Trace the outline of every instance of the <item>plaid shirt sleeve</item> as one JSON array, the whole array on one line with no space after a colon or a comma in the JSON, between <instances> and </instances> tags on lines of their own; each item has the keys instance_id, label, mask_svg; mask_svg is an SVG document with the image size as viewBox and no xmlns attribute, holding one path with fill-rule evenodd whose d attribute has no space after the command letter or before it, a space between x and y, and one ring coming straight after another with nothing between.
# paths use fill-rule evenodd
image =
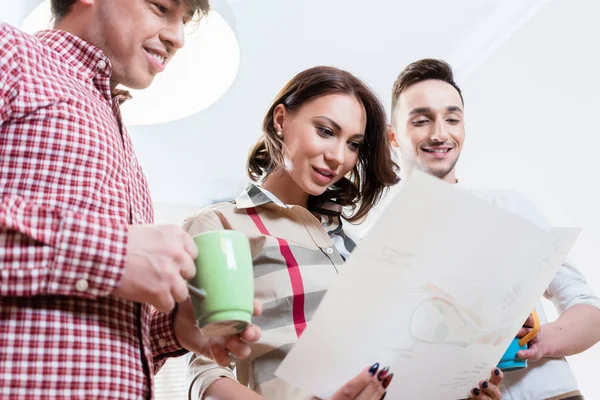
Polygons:
<instances>
[{"instance_id":1,"label":"plaid shirt sleeve","mask_svg":"<svg viewBox=\"0 0 600 400\"><path fill-rule=\"evenodd\" d=\"M46 294L93 298L110 293L119 282L123 272L127 239L127 226L104 219L80 215L73 212L32 202L21 196L7 192L0 197L0 297L19 297ZM0 31L0 125L10 118L12 106L19 94L20 77L21 73L19 49L14 36L5 26Z\"/></svg>"},{"instance_id":2,"label":"plaid shirt sleeve","mask_svg":"<svg viewBox=\"0 0 600 400\"><path fill-rule=\"evenodd\" d=\"M11 104L16 98L19 92L20 71L19 60L19 53L13 36L9 34L4 29L0 29L0 125L9 118L11 111Z\"/></svg>"},{"instance_id":3,"label":"plaid shirt sleeve","mask_svg":"<svg viewBox=\"0 0 600 400\"><path fill-rule=\"evenodd\" d=\"M160 370L168 358L181 356L188 352L186 349L182 348L177 339L174 332L174 325L173 323L176 310L170 313L162 313L152 308L152 314L150 330L151 334L151 346L153 357L155 375Z\"/></svg>"},{"instance_id":4,"label":"plaid shirt sleeve","mask_svg":"<svg viewBox=\"0 0 600 400\"><path fill-rule=\"evenodd\" d=\"M36 205L16 195L3 195L0 204L0 297L18 296L53 295L76 296L92 298L109 294L118 284L123 273L127 241L127 225L116 223L109 220L79 215L71 211ZM11 267L18 264L19 268Z\"/></svg>"}]
</instances>

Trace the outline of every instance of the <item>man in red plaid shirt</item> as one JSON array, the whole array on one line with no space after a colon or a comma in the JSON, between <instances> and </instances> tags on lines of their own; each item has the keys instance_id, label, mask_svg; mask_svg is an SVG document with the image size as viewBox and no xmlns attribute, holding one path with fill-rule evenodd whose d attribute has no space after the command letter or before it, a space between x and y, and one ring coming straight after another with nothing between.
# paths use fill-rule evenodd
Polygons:
<instances>
[{"instance_id":1,"label":"man in red plaid shirt","mask_svg":"<svg viewBox=\"0 0 600 400\"><path fill-rule=\"evenodd\" d=\"M137 89L146 88L184 43L183 28L189 20L208 11L208 0L51 0L57 28L28 35L8 25L0 23L0 399L33 398L139 399L153 397L153 376L168 357L180 355L189 350L211 355L223 366L229 362L229 351L240 358L250 353L246 342L258 340L259 329L252 325L239 337L208 341L195 326L185 281L194 275L195 244L179 226L153 226L153 211L146 180L135 156L129 135L122 123L119 108L124 96L114 94L118 84Z\"/></svg>"}]
</instances>

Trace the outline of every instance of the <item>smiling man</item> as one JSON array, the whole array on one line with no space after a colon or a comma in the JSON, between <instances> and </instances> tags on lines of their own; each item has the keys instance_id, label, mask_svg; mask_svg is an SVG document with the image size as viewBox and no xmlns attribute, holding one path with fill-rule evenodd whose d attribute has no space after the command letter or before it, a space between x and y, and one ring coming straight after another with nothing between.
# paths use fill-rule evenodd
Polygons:
<instances>
[{"instance_id":1,"label":"smiling man","mask_svg":"<svg viewBox=\"0 0 600 400\"><path fill-rule=\"evenodd\" d=\"M402 157L401 164L404 171L418 168L452 184L457 183L456 168L465 138L464 103L462 93L454 80L452 70L448 64L440 60L422 59L409 65L400 74L393 87L392 108L392 124ZM530 361L529 367L524 370L506 373L501 387L503 400L583 399L577 388L577 383L564 357L584 351L600 340L600 300L593 292L580 272L569 262L565 262L543 295L553 302L561 316L554 322L548 324L540 301L536 307L543 324L541 330L530 344L530 350L519 352L519 356ZM549 222L533 204L517 193L509 191L472 191L477 195L514 212L542 226L549 226ZM518 334L524 336L524 330Z\"/></svg>"},{"instance_id":2,"label":"smiling man","mask_svg":"<svg viewBox=\"0 0 600 400\"><path fill-rule=\"evenodd\" d=\"M418 67L413 64L413 70L406 69L394 85L393 112L392 119L394 128L398 134L397 139L402 143L400 147L403 163L408 167L416 167L437 177L452 183L457 183L455 168L459 158L465 136L462 94L452 79L451 70L449 77L444 75L442 70L436 71L423 61Z\"/></svg>"},{"instance_id":3,"label":"smiling man","mask_svg":"<svg viewBox=\"0 0 600 400\"><path fill-rule=\"evenodd\" d=\"M147 182L134 153L130 138L122 122L119 107L124 98L116 88L119 84L138 89L147 88L184 44L184 25L194 17L209 12L208 0L51 0L56 28L28 35L8 25L0 25L0 398L89 399L128 399L153 398L153 376L168 357L184 354L188 350L214 357L222 366L230 362L227 349L242 359L249 351L248 343L257 340L261 331L252 325L239 337L230 337L224 343L208 341L195 326L186 281L195 274L196 244L180 226L153 226L153 209Z\"/></svg>"}]
</instances>

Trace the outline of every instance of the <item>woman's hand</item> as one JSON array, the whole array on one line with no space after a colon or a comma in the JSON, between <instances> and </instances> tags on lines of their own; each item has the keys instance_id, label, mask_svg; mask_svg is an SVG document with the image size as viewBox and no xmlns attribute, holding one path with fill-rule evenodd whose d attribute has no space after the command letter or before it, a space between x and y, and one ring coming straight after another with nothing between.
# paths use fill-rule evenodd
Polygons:
<instances>
[{"instance_id":1,"label":"woman's hand","mask_svg":"<svg viewBox=\"0 0 600 400\"><path fill-rule=\"evenodd\" d=\"M228 366L231 362L232 355L240 359L245 359L251 354L251 344L258 341L261 335L261 330L258 326L251 324L240 334L227 337L208 337L203 335L201 331L197 326L191 301L189 299L184 302L179 304L175 314L174 325L174 329L176 337L182 347L190 351L207 357L212 359L221 366ZM254 300L254 315L260 315L262 312L262 305L258 300Z\"/></svg>"},{"instance_id":2,"label":"woman's hand","mask_svg":"<svg viewBox=\"0 0 600 400\"><path fill-rule=\"evenodd\" d=\"M337 391L334 394L329 400L380 400L385 397L387 388L390 384L394 375L389 373L388 366L380 370L378 362L369 368L365 369L353 379L349 381Z\"/></svg>"},{"instance_id":3,"label":"woman's hand","mask_svg":"<svg viewBox=\"0 0 600 400\"><path fill-rule=\"evenodd\" d=\"M481 381L478 388L472 388L470 400L500 400L501 396L499 386L503 379L503 374L500 369L496 368L492 372L490 379Z\"/></svg>"}]
</instances>

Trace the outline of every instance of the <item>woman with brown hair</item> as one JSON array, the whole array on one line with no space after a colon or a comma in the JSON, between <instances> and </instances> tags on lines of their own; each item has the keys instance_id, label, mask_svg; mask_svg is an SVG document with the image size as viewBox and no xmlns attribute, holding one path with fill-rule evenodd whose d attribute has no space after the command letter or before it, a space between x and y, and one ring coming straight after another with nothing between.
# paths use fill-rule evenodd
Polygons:
<instances>
[{"instance_id":1,"label":"woman with brown hair","mask_svg":"<svg viewBox=\"0 0 600 400\"><path fill-rule=\"evenodd\" d=\"M304 393L273 375L275 370L302 333L326 291L356 244L344 231L342 221L360 221L379 200L386 188L398 182L397 165L393 162L384 108L375 93L352 74L333 67L316 67L298 73L278 94L263 119L263 134L250 152L247 165L252 181L235 201L211 206L189 217L184 225L189 234L194 235L211 230L230 229L242 232L249 238L253 257L255 296L264 306L263 314L252 321L263 330L262 338L253 346L250 357L235 364L236 374L201 356L192 356L189 368L191 379L189 394L191 399L310 399L310 394ZM363 371L334 395L333 399L380 400L394 376L376 363Z\"/></svg>"}]
</instances>

